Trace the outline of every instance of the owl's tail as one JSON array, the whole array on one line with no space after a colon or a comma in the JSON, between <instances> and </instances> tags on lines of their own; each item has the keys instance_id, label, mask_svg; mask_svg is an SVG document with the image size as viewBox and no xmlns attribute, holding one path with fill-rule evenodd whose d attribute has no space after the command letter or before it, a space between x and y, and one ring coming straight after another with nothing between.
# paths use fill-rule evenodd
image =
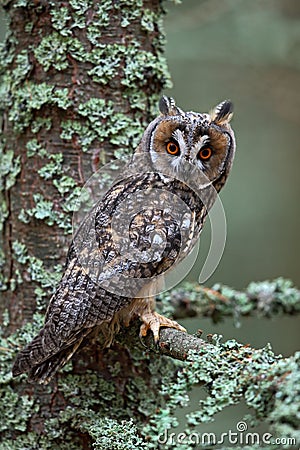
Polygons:
<instances>
[{"instance_id":1,"label":"owl's tail","mask_svg":"<svg viewBox=\"0 0 300 450\"><path fill-rule=\"evenodd\" d=\"M28 381L32 382L36 382L40 384L47 384L53 377L57 371L66 364L81 344L84 339L91 331L91 329L86 329L81 331L80 335L76 336L76 340L73 340L70 345L66 345L61 349L48 355L43 358L36 358L36 351L38 351L40 334L22 351L18 355L15 361L12 369L12 373L14 377L24 373L28 372Z\"/></svg>"},{"instance_id":2,"label":"owl's tail","mask_svg":"<svg viewBox=\"0 0 300 450\"><path fill-rule=\"evenodd\" d=\"M40 384L47 384L53 377L58 370L66 364L76 351L80 345L83 339L83 336L79 341L67 348L52 356L43 362L34 366L30 370L28 374L28 381L32 382L36 382Z\"/></svg>"}]
</instances>

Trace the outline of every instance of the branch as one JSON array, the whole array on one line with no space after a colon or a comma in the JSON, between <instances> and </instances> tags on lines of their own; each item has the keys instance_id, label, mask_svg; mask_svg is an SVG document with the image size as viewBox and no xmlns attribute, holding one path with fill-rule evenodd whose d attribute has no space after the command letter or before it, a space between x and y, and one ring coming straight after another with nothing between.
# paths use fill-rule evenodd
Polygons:
<instances>
[{"instance_id":1,"label":"branch","mask_svg":"<svg viewBox=\"0 0 300 450\"><path fill-rule=\"evenodd\" d=\"M184 283L181 287L160 295L157 300L158 309L160 313L169 315L175 318L198 317L211 317L214 323L221 321L226 316L232 316L237 322L241 316L256 315L262 317L272 317L280 315L292 315L299 314L300 310L300 291L294 287L291 281L281 278L271 281L257 282L253 282L242 292L220 284L215 284L211 290L196 283Z\"/></svg>"},{"instance_id":2,"label":"branch","mask_svg":"<svg viewBox=\"0 0 300 450\"><path fill-rule=\"evenodd\" d=\"M208 335L208 341L192 335L168 328L161 328L160 333L160 341L156 348L151 333L145 338L145 343L150 350L156 349L160 354L184 361L176 375L176 379L171 381L168 387L168 405L182 405L182 399L195 385L204 384L209 396L204 400L200 400L200 406L198 410L187 415L188 431L192 433L193 427L198 424L212 420L215 414L230 405L238 403L243 398L247 405L255 413L250 422L257 424L263 420L268 423L275 435L289 437L297 441L300 437L298 429L298 408L294 405L299 405L300 395L300 352L288 358L283 358L274 354L269 343L265 348L255 349L232 340L222 343L217 335ZM164 417L165 412L161 409L150 425L152 433L156 423Z\"/></svg>"},{"instance_id":3,"label":"branch","mask_svg":"<svg viewBox=\"0 0 300 450\"><path fill-rule=\"evenodd\" d=\"M147 337L144 340L146 346L150 349L154 351L158 351L160 354L172 357L172 358L180 360L186 360L190 351L203 352L201 351L207 352L211 351L216 347L211 343L207 342L199 337L182 332L172 328L161 328L160 333L160 340L157 346L154 343L152 333L148 333ZM212 335L209 335L208 339L212 338Z\"/></svg>"}]
</instances>

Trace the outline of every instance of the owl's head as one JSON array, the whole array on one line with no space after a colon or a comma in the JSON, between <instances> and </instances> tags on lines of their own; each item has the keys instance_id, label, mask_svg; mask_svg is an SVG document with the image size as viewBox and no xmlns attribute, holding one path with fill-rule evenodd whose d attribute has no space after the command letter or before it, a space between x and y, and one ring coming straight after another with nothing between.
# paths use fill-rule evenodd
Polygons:
<instances>
[{"instance_id":1,"label":"owl's head","mask_svg":"<svg viewBox=\"0 0 300 450\"><path fill-rule=\"evenodd\" d=\"M186 177L192 177L198 173L203 175L218 192L225 182L233 161L235 149L235 138L229 123L233 113L233 104L227 100L223 101L208 113L185 112L176 106L175 101L171 98L163 96L159 103L160 115L148 127L145 132L138 152L148 152L154 169L159 172L175 176L184 173Z\"/></svg>"}]
</instances>

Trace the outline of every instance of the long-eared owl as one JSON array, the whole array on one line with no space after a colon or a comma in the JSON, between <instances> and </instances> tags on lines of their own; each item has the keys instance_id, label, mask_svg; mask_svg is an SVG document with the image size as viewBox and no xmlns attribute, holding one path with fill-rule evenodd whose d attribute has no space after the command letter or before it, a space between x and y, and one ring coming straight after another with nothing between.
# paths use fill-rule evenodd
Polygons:
<instances>
[{"instance_id":1,"label":"long-eared owl","mask_svg":"<svg viewBox=\"0 0 300 450\"><path fill-rule=\"evenodd\" d=\"M190 253L199 237L205 218L219 191L226 181L232 165L235 151L234 134L229 124L232 114L232 102L223 101L209 113L185 112L177 107L173 99L163 96L159 104L160 115L150 123L145 131L140 144L123 172L85 217L74 236L68 253L65 271L57 288L49 303L44 325L37 336L19 353L13 367L13 376L28 372L30 381L47 383L61 366L66 363L86 338L99 330L105 334L106 344L110 344L121 324L128 326L131 320L137 318L141 320L140 335L145 336L151 329L155 342L159 341L159 329L163 326L185 331L179 324L155 312L155 296L161 288L164 274L173 268Z\"/></svg>"}]
</instances>

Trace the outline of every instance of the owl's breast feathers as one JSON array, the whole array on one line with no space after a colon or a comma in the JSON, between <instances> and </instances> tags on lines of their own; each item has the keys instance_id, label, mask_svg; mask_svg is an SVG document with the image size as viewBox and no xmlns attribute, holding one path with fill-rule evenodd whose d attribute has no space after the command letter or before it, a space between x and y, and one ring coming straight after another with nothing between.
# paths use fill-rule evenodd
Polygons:
<instances>
[{"instance_id":1,"label":"owl's breast feathers","mask_svg":"<svg viewBox=\"0 0 300 450\"><path fill-rule=\"evenodd\" d=\"M207 210L197 196L189 188L179 181L169 180L157 173L148 173L126 179L113 186L85 219L78 230L73 240L68 254L65 272L58 287L49 304L43 329L18 355L13 368L14 377L24 372L29 372L29 379L47 383L54 372L66 362L78 348L82 341L96 326L112 320L117 312L128 306L149 281L168 270L190 251L201 230ZM187 218L187 211L191 211L191 218ZM170 204L170 193L173 197Z\"/></svg>"}]
</instances>

